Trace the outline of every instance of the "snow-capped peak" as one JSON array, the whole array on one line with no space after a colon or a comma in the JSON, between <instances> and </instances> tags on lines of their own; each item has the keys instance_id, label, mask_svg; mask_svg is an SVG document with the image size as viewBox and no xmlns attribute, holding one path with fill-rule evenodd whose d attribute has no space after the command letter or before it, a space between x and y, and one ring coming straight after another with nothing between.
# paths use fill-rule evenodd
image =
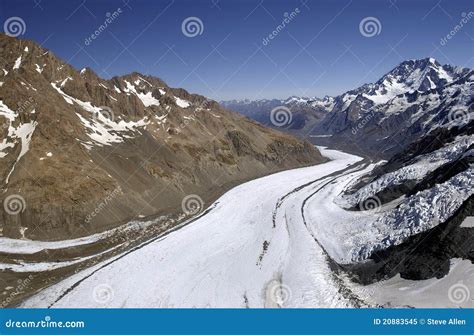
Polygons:
<instances>
[{"instance_id":1,"label":"snow-capped peak","mask_svg":"<svg viewBox=\"0 0 474 335\"><path fill-rule=\"evenodd\" d=\"M381 78L378 82L375 83L375 86L384 86L388 88L391 85L395 85L404 86L406 91L426 91L437 88L451 82L456 79L467 70L454 67L447 65L442 65L433 58L424 58L426 59L415 60L411 60L403 62Z\"/></svg>"}]
</instances>

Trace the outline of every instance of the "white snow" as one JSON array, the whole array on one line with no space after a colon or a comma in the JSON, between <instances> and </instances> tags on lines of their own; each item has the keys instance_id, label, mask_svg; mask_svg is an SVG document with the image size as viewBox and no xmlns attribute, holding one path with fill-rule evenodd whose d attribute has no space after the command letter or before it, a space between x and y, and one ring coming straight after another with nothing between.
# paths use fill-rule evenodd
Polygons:
<instances>
[{"instance_id":1,"label":"white snow","mask_svg":"<svg viewBox=\"0 0 474 335\"><path fill-rule=\"evenodd\" d=\"M152 92L147 92L146 94L142 93L137 93L137 95L144 105L147 107L154 105L159 106L160 104L159 100L152 96Z\"/></svg>"},{"instance_id":2,"label":"white snow","mask_svg":"<svg viewBox=\"0 0 474 335\"><path fill-rule=\"evenodd\" d=\"M140 221L132 221L120 227L115 228L111 230L79 238L67 240L55 241L38 241L23 239L13 239L4 237L0 237L0 253L27 254L32 254L47 250L55 250L81 246L94 243L101 240L111 237L120 232L136 231L148 227L157 223L153 221L138 222ZM161 222L167 218L163 216L157 221Z\"/></svg>"},{"instance_id":3,"label":"white snow","mask_svg":"<svg viewBox=\"0 0 474 335\"><path fill-rule=\"evenodd\" d=\"M445 68L439 67L438 70L438 75L440 79L445 79L448 83L453 81L453 80L452 76L447 73L444 69Z\"/></svg>"},{"instance_id":4,"label":"white snow","mask_svg":"<svg viewBox=\"0 0 474 335\"><path fill-rule=\"evenodd\" d=\"M73 105L73 98L68 95L62 91L59 87L55 86L57 85L53 83L51 83L52 87L62 95L65 101L69 104Z\"/></svg>"},{"instance_id":5,"label":"white snow","mask_svg":"<svg viewBox=\"0 0 474 335\"><path fill-rule=\"evenodd\" d=\"M38 122L34 121L33 122L25 123L19 125L15 130L13 135L21 140L21 150L16 160L6 178L5 181L8 185L9 179L15 168L17 164L20 160L28 151L32 136Z\"/></svg>"},{"instance_id":6,"label":"white snow","mask_svg":"<svg viewBox=\"0 0 474 335\"><path fill-rule=\"evenodd\" d=\"M449 273L441 279L434 278L414 281L401 278L399 274L392 278L365 286L356 285L349 282L347 283L356 294L366 301L389 307L398 306L409 306L417 308L474 308L473 290L474 284L474 265L468 260L454 259L451 260L450 269ZM457 288L459 297L450 291L454 292ZM467 296L462 296L463 292ZM454 299L461 298L457 301Z\"/></svg>"},{"instance_id":7,"label":"white snow","mask_svg":"<svg viewBox=\"0 0 474 335\"><path fill-rule=\"evenodd\" d=\"M244 307L306 306L346 307L351 305L350 301L341 295L332 278L331 272L322 250L302 222L300 209L301 201L317 187L326 181L325 176L358 161L359 157L332 151L326 149L325 153L336 160L317 166L287 171L254 180L238 186L228 192L212 205L210 212L190 224L128 254L97 265L48 288L26 301L22 306L87 307ZM100 284L111 286L114 298L102 304L94 300L91 292ZM275 297L280 286L291 291L290 297L281 301ZM310 181L316 181L312 185L279 201L285 194ZM57 298L76 282L76 287L55 303ZM280 203L273 227L272 216L276 203ZM263 246L266 240L268 244L266 251Z\"/></svg>"},{"instance_id":8,"label":"white snow","mask_svg":"<svg viewBox=\"0 0 474 335\"><path fill-rule=\"evenodd\" d=\"M341 108L342 111L348 108L351 103L355 100L357 96L355 95L345 94L343 98L343 106Z\"/></svg>"},{"instance_id":9,"label":"white snow","mask_svg":"<svg viewBox=\"0 0 474 335\"><path fill-rule=\"evenodd\" d=\"M156 105L159 106L160 104L159 100L153 97L151 92L144 93L138 92L137 91L134 85L133 85L129 82L125 80L126 81L124 81L127 87L123 90L127 93L132 93L136 95L142 102L146 107L148 107L152 105Z\"/></svg>"},{"instance_id":10,"label":"white snow","mask_svg":"<svg viewBox=\"0 0 474 335\"><path fill-rule=\"evenodd\" d=\"M13 121L18 117L18 113L12 110L7 106L0 99L0 115L6 118L9 123L8 132L6 136L0 143L0 158L3 158L8 154L3 151L7 148L11 148L15 146L19 141L21 144L21 149L19 154L12 168L6 177L5 182L8 183L10 176L19 160L28 152L29 148L30 141L37 124L37 121L22 123L16 127L12 126Z\"/></svg>"},{"instance_id":11,"label":"white snow","mask_svg":"<svg viewBox=\"0 0 474 335\"><path fill-rule=\"evenodd\" d=\"M68 80L72 80L72 78L71 77L67 77L67 78L63 80L60 84L61 87L64 87Z\"/></svg>"},{"instance_id":12,"label":"white snow","mask_svg":"<svg viewBox=\"0 0 474 335\"><path fill-rule=\"evenodd\" d=\"M402 243L409 236L426 231L445 221L459 209L463 202L469 198L474 192L474 168L473 166L456 175L447 181L441 184L436 184L433 188L421 191L405 200L400 206L389 211L383 215L377 218L373 225L378 234L371 234L359 250L356 257L357 250L353 250L354 255L353 260L358 260L363 259L375 250L382 249L390 245ZM355 242L356 234L352 234L349 243Z\"/></svg>"},{"instance_id":13,"label":"white snow","mask_svg":"<svg viewBox=\"0 0 474 335\"><path fill-rule=\"evenodd\" d=\"M76 113L82 123L87 130L89 137L98 145L107 145L114 143L122 142L126 138L131 138L132 133L139 131L139 128L146 126L149 122L146 117L137 121L128 121L121 120L117 122L110 117L104 116L100 107L93 106L91 102L85 102L68 95L53 83L51 84L63 97L67 103L72 104L76 103L86 111L91 113L93 117L87 118L79 113ZM87 147L90 147L86 144Z\"/></svg>"},{"instance_id":14,"label":"white snow","mask_svg":"<svg viewBox=\"0 0 474 335\"><path fill-rule=\"evenodd\" d=\"M474 217L470 216L469 216L461 223L460 227L463 228L474 228Z\"/></svg>"},{"instance_id":15,"label":"white snow","mask_svg":"<svg viewBox=\"0 0 474 335\"><path fill-rule=\"evenodd\" d=\"M10 121L12 121L16 118L18 114L14 111L4 104L2 100L0 100L0 115L6 118Z\"/></svg>"},{"instance_id":16,"label":"white snow","mask_svg":"<svg viewBox=\"0 0 474 335\"><path fill-rule=\"evenodd\" d=\"M380 213L364 213L344 210L335 203L337 196L356 179L371 170L376 164L350 166L360 161L360 157L321 148L323 154L333 161L314 166L281 172L242 184L230 190L213 203L203 215L186 225L149 243L145 243L131 252L117 256L78 273L45 289L24 302L22 307L260 307L353 307L353 302L343 293L348 286L362 296L368 295L364 288L352 283L340 284L327 261L326 251L334 260L343 263L363 259L373 251L402 241L413 234L429 229L451 215L473 192L474 172L472 167L443 183L407 198L397 208L390 204L382 207ZM95 301L91 292L104 285L110 289L112 298L104 302ZM425 288L441 282L434 280L427 285L417 285ZM380 294L374 305L382 301L384 296ZM387 294L394 291L388 286Z\"/></svg>"},{"instance_id":17,"label":"white snow","mask_svg":"<svg viewBox=\"0 0 474 335\"><path fill-rule=\"evenodd\" d=\"M190 106L192 104L189 101L182 99L178 97L175 97L176 104L180 107L182 108L186 108Z\"/></svg>"},{"instance_id":18,"label":"white snow","mask_svg":"<svg viewBox=\"0 0 474 335\"><path fill-rule=\"evenodd\" d=\"M88 119L76 112L76 114L88 132L88 136L99 146L122 142L126 138L132 138L131 133L137 132L139 127L142 127L148 124L146 118L135 122L133 121L127 122L121 119L119 122L115 122L100 113L100 108L93 107L92 109L99 109L95 111L95 118Z\"/></svg>"},{"instance_id":19,"label":"white snow","mask_svg":"<svg viewBox=\"0 0 474 335\"><path fill-rule=\"evenodd\" d=\"M21 64L22 58L21 54L16 60L12 69L14 70L19 68Z\"/></svg>"},{"instance_id":20,"label":"white snow","mask_svg":"<svg viewBox=\"0 0 474 335\"><path fill-rule=\"evenodd\" d=\"M14 264L10 263L0 263L0 271L11 271L19 273L32 272L41 272L50 271L80 263L100 256L115 250L121 246L124 242L119 244L100 253L85 257L79 257L71 260L59 261L34 262L18 261Z\"/></svg>"},{"instance_id":21,"label":"white snow","mask_svg":"<svg viewBox=\"0 0 474 335\"><path fill-rule=\"evenodd\" d=\"M442 184L437 184L432 188L424 190L400 201L399 206L395 207L390 204L380 207L376 212L364 211L351 212L344 210L333 202L323 201L332 194L339 194L350 182L329 186L328 191L319 192L308 204L308 217L316 224L314 228L323 244L331 256L339 263L349 263L364 260L374 252L401 243L411 236L428 230L447 220L474 192L474 168L470 167L465 171L458 174Z\"/></svg>"},{"instance_id":22,"label":"white snow","mask_svg":"<svg viewBox=\"0 0 474 335\"><path fill-rule=\"evenodd\" d=\"M134 83L136 84L134 85L138 85L142 82L143 82L149 85L149 86L153 86L153 85L143 78L142 77L138 77L137 81L136 79Z\"/></svg>"},{"instance_id":23,"label":"white snow","mask_svg":"<svg viewBox=\"0 0 474 335\"><path fill-rule=\"evenodd\" d=\"M22 145L21 151L17 160L18 160L28 152L29 148L30 141L34 131L37 124L37 123L38 122L34 121L33 122L25 123L22 124L17 128L16 133L17 136L20 137Z\"/></svg>"},{"instance_id":24,"label":"white snow","mask_svg":"<svg viewBox=\"0 0 474 335\"><path fill-rule=\"evenodd\" d=\"M383 175L358 190L354 193L349 195L344 195L336 200L339 205L348 208L353 207L368 198L373 196L390 186L400 185L407 181L420 181L428 174L445 164L453 161L459 158L467 151L470 146L474 144L474 136L460 136L454 141L435 151L418 157L412 162L395 171Z\"/></svg>"},{"instance_id":25,"label":"white snow","mask_svg":"<svg viewBox=\"0 0 474 335\"><path fill-rule=\"evenodd\" d=\"M43 64L43 67L41 67L37 64L35 64L36 69L35 70L39 73L41 74L43 72L44 66Z\"/></svg>"},{"instance_id":26,"label":"white snow","mask_svg":"<svg viewBox=\"0 0 474 335\"><path fill-rule=\"evenodd\" d=\"M363 96L371 100L376 104L382 104L387 102L396 96L404 93L410 90L408 89L404 83L400 83L396 82L392 83L384 81L383 84L385 85L381 89L377 90L374 95L363 94Z\"/></svg>"}]
</instances>

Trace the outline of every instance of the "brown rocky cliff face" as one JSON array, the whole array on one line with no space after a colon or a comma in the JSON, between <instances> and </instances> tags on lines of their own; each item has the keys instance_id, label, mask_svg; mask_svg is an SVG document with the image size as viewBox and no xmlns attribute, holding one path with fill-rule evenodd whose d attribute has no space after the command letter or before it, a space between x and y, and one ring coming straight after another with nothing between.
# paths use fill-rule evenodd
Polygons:
<instances>
[{"instance_id":1,"label":"brown rocky cliff face","mask_svg":"<svg viewBox=\"0 0 474 335\"><path fill-rule=\"evenodd\" d=\"M9 195L18 195L25 201L21 211L13 216L2 209L0 224L3 236L19 238L22 234L31 239L61 239L77 237L108 229L140 216L181 212L181 200L188 194L198 194L207 205L231 186L246 180L281 170L319 163L325 160L313 146L276 131L267 129L246 118L223 109L215 102L181 89L171 89L160 79L136 73L104 81L89 69L77 71L31 41L19 40L0 34L0 178L0 192L3 202Z\"/></svg>"}]
</instances>

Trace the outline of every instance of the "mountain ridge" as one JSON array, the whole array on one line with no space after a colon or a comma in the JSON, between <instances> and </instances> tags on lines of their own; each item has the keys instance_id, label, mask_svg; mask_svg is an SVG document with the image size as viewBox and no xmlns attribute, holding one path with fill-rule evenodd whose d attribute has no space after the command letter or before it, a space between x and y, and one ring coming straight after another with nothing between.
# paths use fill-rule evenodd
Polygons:
<instances>
[{"instance_id":1,"label":"mountain ridge","mask_svg":"<svg viewBox=\"0 0 474 335\"><path fill-rule=\"evenodd\" d=\"M15 238L49 239L61 239L87 235L105 230L137 218L163 214L168 215L187 216L184 200L187 195L195 195L199 211L229 187L256 177L286 169L315 164L325 160L313 146L283 133L265 128L249 119L220 107L218 103L178 88L171 88L159 78L133 73L104 80L89 69L77 70L33 42L20 40L0 34L0 149L2 183L0 190L4 197L4 206L10 205L5 199L12 195L20 199L20 211L13 213L3 212L0 219L2 235Z\"/></svg>"},{"instance_id":2,"label":"mountain ridge","mask_svg":"<svg viewBox=\"0 0 474 335\"><path fill-rule=\"evenodd\" d=\"M442 65L431 57L418 60L404 61L373 83L368 83L334 97L316 98L304 98L292 97L281 100L273 100L272 106L259 104L259 101L242 103L230 102L223 102L224 106L247 115L264 124L277 128L281 125L272 125L270 115L272 110L282 106L289 109L293 117L291 121L280 128L294 135L311 140L315 143L340 148L344 147L365 156L388 158L400 150L417 136L423 136L439 125L434 123L431 128L419 123L413 117L417 111L422 111L421 119L425 122L430 118L434 120L438 114L444 117L440 122L446 125L455 114L459 117L463 117L462 108L466 109L464 116L469 122L469 109L472 103L472 93L473 69L454 66L448 64ZM412 134L408 141L396 146L383 138L393 138L397 127ZM414 129L426 127L421 133ZM366 139L369 134L370 140ZM295 123L295 119L300 121Z\"/></svg>"}]
</instances>

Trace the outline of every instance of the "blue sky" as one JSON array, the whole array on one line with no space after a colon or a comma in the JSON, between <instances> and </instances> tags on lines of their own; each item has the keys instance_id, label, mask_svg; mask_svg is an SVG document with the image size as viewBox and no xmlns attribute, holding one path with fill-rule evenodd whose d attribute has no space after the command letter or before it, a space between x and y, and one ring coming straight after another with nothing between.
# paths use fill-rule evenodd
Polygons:
<instances>
[{"instance_id":1,"label":"blue sky","mask_svg":"<svg viewBox=\"0 0 474 335\"><path fill-rule=\"evenodd\" d=\"M26 24L25 34L19 37L35 40L77 68L89 66L102 77L107 78L136 71L160 77L173 87L182 87L193 93L198 93L216 99L251 98L284 98L292 95L305 96L336 95L365 83L374 81L405 59L433 57L439 61L472 68L474 61L474 17L443 46L440 42L461 20L464 14L474 11L474 2L470 0L451 1L447 0L325 0L321 1L291 0L238 1L232 0L103 0L99 1L87 0L52 1L46 0L0 0L0 23L11 17L20 17ZM201 35L186 37L182 30L182 21L189 17L198 17L202 23ZM89 44L84 41L118 8L122 10L116 19ZM360 29L360 22L368 17L375 18L375 35L370 37L366 31ZM269 43L263 43L264 39L282 24L286 12L291 18Z\"/></svg>"}]
</instances>

